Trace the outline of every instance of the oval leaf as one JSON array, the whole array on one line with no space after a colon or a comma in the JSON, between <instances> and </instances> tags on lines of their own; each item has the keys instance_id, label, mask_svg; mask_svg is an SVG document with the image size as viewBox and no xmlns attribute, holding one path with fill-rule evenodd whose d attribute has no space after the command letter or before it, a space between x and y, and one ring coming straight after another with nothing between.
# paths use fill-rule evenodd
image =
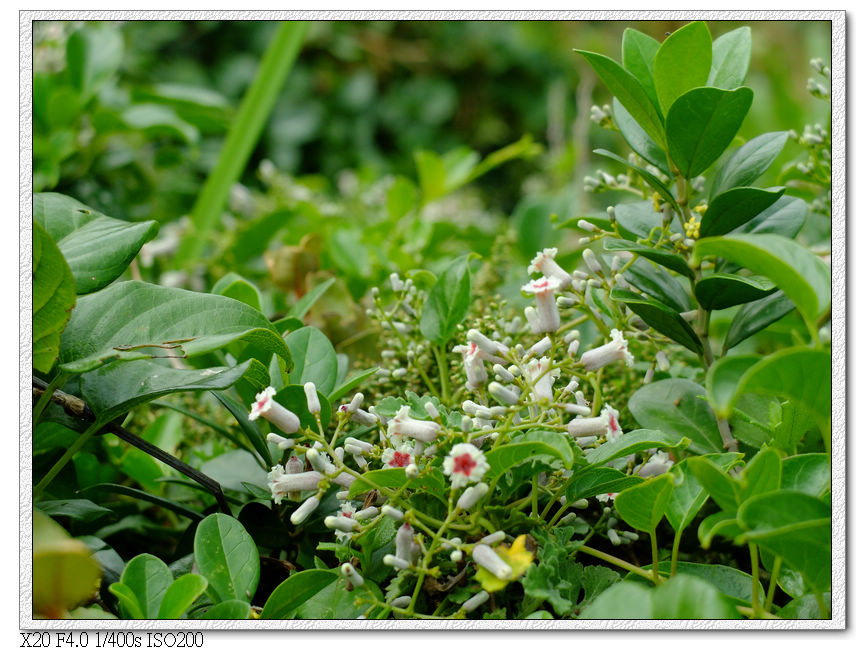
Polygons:
<instances>
[{"instance_id":1,"label":"oval leaf","mask_svg":"<svg viewBox=\"0 0 865 650\"><path fill-rule=\"evenodd\" d=\"M701 220L700 227L700 237L709 237L725 234L745 224L768 208L780 199L785 190L784 188L773 191L749 187L738 187L726 191L713 198Z\"/></svg>"},{"instance_id":2,"label":"oval leaf","mask_svg":"<svg viewBox=\"0 0 865 650\"><path fill-rule=\"evenodd\" d=\"M692 457L673 466L670 470L675 479L675 486L668 505L664 514L676 533L681 533L693 520L708 499L709 494L702 486L691 468ZM723 472L729 471L741 458L741 454L729 453L722 454L708 454L701 456L704 460L714 464Z\"/></svg>"},{"instance_id":3,"label":"oval leaf","mask_svg":"<svg viewBox=\"0 0 865 650\"><path fill-rule=\"evenodd\" d=\"M486 481L494 481L510 469L524 463L540 460L542 456L550 457L563 461L567 460L559 449L543 442L537 441L528 441L526 442L517 442L503 445L487 453L486 458L490 467L485 476Z\"/></svg>"},{"instance_id":4,"label":"oval leaf","mask_svg":"<svg viewBox=\"0 0 865 650\"><path fill-rule=\"evenodd\" d=\"M586 459L589 465L593 466L604 465L617 458L654 448L673 449L683 448L690 444L690 440L675 433L658 430L644 429L638 429L624 434L615 440L601 444L598 448L589 450L586 454Z\"/></svg>"},{"instance_id":5,"label":"oval leaf","mask_svg":"<svg viewBox=\"0 0 865 650\"><path fill-rule=\"evenodd\" d=\"M260 568L257 548L252 538L238 521L227 515L215 513L205 518L197 527L194 540L194 554L196 566L209 583L208 592L215 601L232 600L250 601L258 584Z\"/></svg>"},{"instance_id":6,"label":"oval leaf","mask_svg":"<svg viewBox=\"0 0 865 650\"><path fill-rule=\"evenodd\" d=\"M120 582L131 590L139 605L145 619L157 619L159 613L162 600L173 581L173 577L165 562L150 554L140 554L128 562L121 576Z\"/></svg>"},{"instance_id":7,"label":"oval leaf","mask_svg":"<svg viewBox=\"0 0 865 650\"><path fill-rule=\"evenodd\" d=\"M158 618L162 620L169 619L180 619L183 614L207 588L207 581L203 576L191 573L178 577L166 591L159 608Z\"/></svg>"},{"instance_id":8,"label":"oval leaf","mask_svg":"<svg viewBox=\"0 0 865 650\"><path fill-rule=\"evenodd\" d=\"M333 582L337 580L337 576L333 571L317 569L311 569L294 574L281 583L271 594L264 606L261 613L261 619L289 619L300 606Z\"/></svg>"},{"instance_id":9,"label":"oval leaf","mask_svg":"<svg viewBox=\"0 0 865 650\"><path fill-rule=\"evenodd\" d=\"M642 483L628 488L619 493L615 500L615 507L617 512L625 522L637 530L650 532L655 529L663 516L673 491L674 479L670 473L664 473Z\"/></svg>"},{"instance_id":10,"label":"oval leaf","mask_svg":"<svg viewBox=\"0 0 865 650\"><path fill-rule=\"evenodd\" d=\"M744 187L752 184L765 172L780 153L786 143L789 136L787 131L765 133L750 140L740 147L719 169L714 181L711 195L715 196L735 187Z\"/></svg>"},{"instance_id":11,"label":"oval leaf","mask_svg":"<svg viewBox=\"0 0 865 650\"><path fill-rule=\"evenodd\" d=\"M742 307L733 318L725 338L724 353L728 350L781 318L793 310L795 306L782 292L778 291L766 297L750 303Z\"/></svg>"},{"instance_id":12,"label":"oval leaf","mask_svg":"<svg viewBox=\"0 0 865 650\"><path fill-rule=\"evenodd\" d=\"M212 293L232 298L250 306L258 311L262 311L261 306L261 297L258 289L250 281L235 273L231 272L223 276L213 287Z\"/></svg>"},{"instance_id":13,"label":"oval leaf","mask_svg":"<svg viewBox=\"0 0 865 650\"><path fill-rule=\"evenodd\" d=\"M782 196L779 200L733 232L752 233L772 233L792 239L798 234L805 222L808 212L808 204L800 198L789 196Z\"/></svg>"},{"instance_id":14,"label":"oval leaf","mask_svg":"<svg viewBox=\"0 0 865 650\"><path fill-rule=\"evenodd\" d=\"M420 326L423 336L434 343L441 344L447 343L455 335L457 326L467 317L471 299L471 277L467 256L454 261L447 267L431 290L422 310Z\"/></svg>"},{"instance_id":15,"label":"oval leaf","mask_svg":"<svg viewBox=\"0 0 865 650\"><path fill-rule=\"evenodd\" d=\"M33 318L32 322L33 332L33 367L40 372L46 373L50 371L59 354L61 334L66 326L76 301L75 283L71 272L61 252L49 234L38 222L33 221Z\"/></svg>"},{"instance_id":16,"label":"oval leaf","mask_svg":"<svg viewBox=\"0 0 865 650\"><path fill-rule=\"evenodd\" d=\"M650 36L634 29L626 28L623 33L622 44L622 62L625 69L634 75L655 105L658 105L654 83L653 66L655 56L661 44Z\"/></svg>"},{"instance_id":17,"label":"oval leaf","mask_svg":"<svg viewBox=\"0 0 865 650\"><path fill-rule=\"evenodd\" d=\"M665 153L626 110L618 99L614 98L612 106L613 110L613 118L615 123L626 142L633 150L645 160L659 168L666 175L670 175Z\"/></svg>"},{"instance_id":18,"label":"oval leaf","mask_svg":"<svg viewBox=\"0 0 865 650\"><path fill-rule=\"evenodd\" d=\"M207 609L199 618L203 620L215 620L219 619L236 620L245 620L249 618L251 609L249 603L241 600L227 600L212 606Z\"/></svg>"},{"instance_id":19,"label":"oval leaf","mask_svg":"<svg viewBox=\"0 0 865 650\"><path fill-rule=\"evenodd\" d=\"M687 311L693 308L690 295L677 280L667 272L657 268L647 260L636 257L627 267L623 274L625 280L634 287L672 308L678 313Z\"/></svg>"},{"instance_id":20,"label":"oval leaf","mask_svg":"<svg viewBox=\"0 0 865 650\"><path fill-rule=\"evenodd\" d=\"M666 123L667 140L671 158L682 174L689 178L695 178L718 159L734 138L751 105L754 93L751 89L743 87L736 90L728 91L712 88L696 88L679 97L670 108Z\"/></svg>"},{"instance_id":21,"label":"oval leaf","mask_svg":"<svg viewBox=\"0 0 865 650\"><path fill-rule=\"evenodd\" d=\"M681 256L670 250L654 248L639 243L616 239L604 238L604 250L613 251L629 251L646 258L664 267L690 278L694 278L694 271ZM617 218L623 206L618 206L616 210Z\"/></svg>"},{"instance_id":22,"label":"oval leaf","mask_svg":"<svg viewBox=\"0 0 865 650\"><path fill-rule=\"evenodd\" d=\"M321 331L314 327L306 326L292 332L285 337L285 341L291 351L291 355L295 365L289 376L289 380L293 384L303 385L307 382L314 382L317 390L325 394L332 390L336 382L338 363L333 346L327 337Z\"/></svg>"},{"instance_id":23,"label":"oval leaf","mask_svg":"<svg viewBox=\"0 0 865 650\"><path fill-rule=\"evenodd\" d=\"M705 22L700 21L690 23L679 29L665 39L656 53L653 64L654 83L662 113L666 115L672 104L687 91L706 84L712 66L712 37Z\"/></svg>"},{"instance_id":24,"label":"oval leaf","mask_svg":"<svg viewBox=\"0 0 865 650\"><path fill-rule=\"evenodd\" d=\"M657 619L737 619L742 618L732 601L715 586L702 578L684 572L668 580L656 588L652 593L652 618Z\"/></svg>"},{"instance_id":25,"label":"oval leaf","mask_svg":"<svg viewBox=\"0 0 865 650\"><path fill-rule=\"evenodd\" d=\"M758 277L747 277L724 273L717 273L700 280L695 287L695 296L702 307L708 310L719 310L765 298L775 292L776 288L769 282Z\"/></svg>"},{"instance_id":26,"label":"oval leaf","mask_svg":"<svg viewBox=\"0 0 865 650\"><path fill-rule=\"evenodd\" d=\"M593 152L621 163L639 175L651 187L660 195L663 200L675 206L676 201L670 191L662 181L646 169L632 164L628 161L620 156L604 149L595 149Z\"/></svg>"},{"instance_id":27,"label":"oval leaf","mask_svg":"<svg viewBox=\"0 0 865 650\"><path fill-rule=\"evenodd\" d=\"M781 488L805 493L818 498L823 497L829 490L831 486L831 468L828 455L823 453L810 453L783 458L782 467Z\"/></svg>"},{"instance_id":28,"label":"oval leaf","mask_svg":"<svg viewBox=\"0 0 865 650\"><path fill-rule=\"evenodd\" d=\"M619 289L613 289L609 295L613 300L627 304L630 309L639 316L650 326L659 332L699 355L703 353L703 345L699 337L678 312L652 298L647 298L630 291Z\"/></svg>"}]
</instances>

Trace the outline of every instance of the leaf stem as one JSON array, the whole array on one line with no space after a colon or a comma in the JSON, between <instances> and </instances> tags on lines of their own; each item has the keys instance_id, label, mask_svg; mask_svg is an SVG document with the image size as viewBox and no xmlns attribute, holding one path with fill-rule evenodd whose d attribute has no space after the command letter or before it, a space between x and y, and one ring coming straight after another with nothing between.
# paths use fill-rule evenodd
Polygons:
<instances>
[{"instance_id":1,"label":"leaf stem","mask_svg":"<svg viewBox=\"0 0 865 650\"><path fill-rule=\"evenodd\" d=\"M51 399L55 391L61 387L70 376L62 371L58 371L57 375L52 379L38 400L34 408L32 416L32 424L34 428L39 422L44 411Z\"/></svg>"},{"instance_id":2,"label":"leaf stem","mask_svg":"<svg viewBox=\"0 0 865 650\"><path fill-rule=\"evenodd\" d=\"M771 609L774 599L774 594L783 560L780 555L776 555L774 561L771 575L765 601L767 609Z\"/></svg>"},{"instance_id":3,"label":"leaf stem","mask_svg":"<svg viewBox=\"0 0 865 650\"><path fill-rule=\"evenodd\" d=\"M98 422L94 422L82 433L78 437L42 479L34 488L33 496L35 502L41 493L63 468L75 454L103 425Z\"/></svg>"},{"instance_id":4,"label":"leaf stem","mask_svg":"<svg viewBox=\"0 0 865 650\"><path fill-rule=\"evenodd\" d=\"M649 533L650 537L652 556L652 579L655 584L660 584L660 578L658 556L658 546L657 542L656 529L652 529Z\"/></svg>"},{"instance_id":5,"label":"leaf stem","mask_svg":"<svg viewBox=\"0 0 865 650\"><path fill-rule=\"evenodd\" d=\"M759 596L760 592L759 569L759 557L757 545L750 541L748 545L750 554L752 579L752 594L753 618L762 618L762 605Z\"/></svg>"},{"instance_id":6,"label":"leaf stem","mask_svg":"<svg viewBox=\"0 0 865 650\"><path fill-rule=\"evenodd\" d=\"M680 527L675 533L672 548L670 572L670 577L673 578L676 574L679 548L682 534L684 529Z\"/></svg>"},{"instance_id":7,"label":"leaf stem","mask_svg":"<svg viewBox=\"0 0 865 650\"><path fill-rule=\"evenodd\" d=\"M658 583L660 579L656 580L652 573L640 567L621 559L594 548L583 545L579 547L578 552L582 552L602 560L643 577L653 582Z\"/></svg>"}]
</instances>

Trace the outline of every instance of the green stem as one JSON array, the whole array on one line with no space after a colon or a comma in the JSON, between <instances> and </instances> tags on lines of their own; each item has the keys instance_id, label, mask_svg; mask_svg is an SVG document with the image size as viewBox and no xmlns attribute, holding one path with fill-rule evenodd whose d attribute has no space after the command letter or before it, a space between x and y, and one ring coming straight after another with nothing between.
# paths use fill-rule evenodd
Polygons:
<instances>
[{"instance_id":1,"label":"green stem","mask_svg":"<svg viewBox=\"0 0 865 650\"><path fill-rule=\"evenodd\" d=\"M670 578L674 577L676 574L677 565L679 548L681 540L683 529L680 529L675 532L672 550L670 572Z\"/></svg>"},{"instance_id":2,"label":"green stem","mask_svg":"<svg viewBox=\"0 0 865 650\"><path fill-rule=\"evenodd\" d=\"M752 604L755 618L761 618L762 610L762 605L760 602L759 557L757 545L753 543L748 543L750 555L752 579Z\"/></svg>"},{"instance_id":3,"label":"green stem","mask_svg":"<svg viewBox=\"0 0 865 650\"><path fill-rule=\"evenodd\" d=\"M41 493L63 468L79 449L102 427L102 423L94 422L78 437L35 487L33 493L34 502L36 501Z\"/></svg>"},{"instance_id":4,"label":"green stem","mask_svg":"<svg viewBox=\"0 0 865 650\"><path fill-rule=\"evenodd\" d=\"M605 561L613 565L641 576L656 583L654 575L638 566L594 548L583 545L579 547L578 551Z\"/></svg>"},{"instance_id":5,"label":"green stem","mask_svg":"<svg viewBox=\"0 0 865 650\"><path fill-rule=\"evenodd\" d=\"M538 475L536 474L532 476L531 485L531 517L538 517Z\"/></svg>"},{"instance_id":6,"label":"green stem","mask_svg":"<svg viewBox=\"0 0 865 650\"><path fill-rule=\"evenodd\" d=\"M33 428L37 425L41 419L42 414L50 401L55 391L63 385L69 376L69 375L59 370L57 374L50 382L38 400L33 412L32 418Z\"/></svg>"},{"instance_id":7,"label":"green stem","mask_svg":"<svg viewBox=\"0 0 865 650\"><path fill-rule=\"evenodd\" d=\"M657 543L656 530L652 529L649 533L650 537L652 556L652 579L655 584L659 584L660 582L659 563L658 558L658 547Z\"/></svg>"},{"instance_id":8,"label":"green stem","mask_svg":"<svg viewBox=\"0 0 865 650\"><path fill-rule=\"evenodd\" d=\"M773 604L775 591L782 563L782 557L776 555L774 562L766 597L765 602L767 610L771 610Z\"/></svg>"},{"instance_id":9,"label":"green stem","mask_svg":"<svg viewBox=\"0 0 865 650\"><path fill-rule=\"evenodd\" d=\"M281 23L262 60L255 78L243 98L236 117L230 127L216 165L210 173L192 211L191 226L184 236L176 257L178 264L186 264L200 256L208 233L217 222L231 188L240 177L258 140L300 49L308 24L301 21L287 21Z\"/></svg>"}]
</instances>

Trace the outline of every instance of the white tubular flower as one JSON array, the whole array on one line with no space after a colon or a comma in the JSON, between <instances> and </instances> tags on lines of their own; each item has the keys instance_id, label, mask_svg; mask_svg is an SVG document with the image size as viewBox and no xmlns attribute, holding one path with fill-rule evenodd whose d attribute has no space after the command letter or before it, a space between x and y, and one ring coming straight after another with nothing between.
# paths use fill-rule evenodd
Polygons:
<instances>
[{"instance_id":1,"label":"white tubular flower","mask_svg":"<svg viewBox=\"0 0 865 650\"><path fill-rule=\"evenodd\" d=\"M298 456L293 454L290 458L286 464L286 473L291 474L298 474L304 471L305 466L302 460Z\"/></svg>"},{"instance_id":2,"label":"white tubular flower","mask_svg":"<svg viewBox=\"0 0 865 650\"><path fill-rule=\"evenodd\" d=\"M405 468L414 463L413 455L410 453L411 445L401 445L399 450L390 448L384 450L381 457L382 462L385 468Z\"/></svg>"},{"instance_id":3,"label":"white tubular flower","mask_svg":"<svg viewBox=\"0 0 865 650\"><path fill-rule=\"evenodd\" d=\"M337 468L331 463L326 455L321 453L316 448L310 448L306 454L306 458L314 470L326 474L332 473Z\"/></svg>"},{"instance_id":4,"label":"white tubular flower","mask_svg":"<svg viewBox=\"0 0 865 650\"><path fill-rule=\"evenodd\" d=\"M410 565L408 561L397 557L391 554L386 554L382 559L383 564L390 566L399 570L407 569Z\"/></svg>"},{"instance_id":5,"label":"white tubular flower","mask_svg":"<svg viewBox=\"0 0 865 650\"><path fill-rule=\"evenodd\" d=\"M615 501L615 499L618 495L618 493L604 493L606 494L597 495L596 498L600 503L607 503L612 500Z\"/></svg>"},{"instance_id":6,"label":"white tubular flower","mask_svg":"<svg viewBox=\"0 0 865 650\"><path fill-rule=\"evenodd\" d=\"M603 270L597 258L592 250L588 248L583 250L582 256L587 266L592 273L597 274L602 274Z\"/></svg>"},{"instance_id":7,"label":"white tubular flower","mask_svg":"<svg viewBox=\"0 0 865 650\"><path fill-rule=\"evenodd\" d=\"M454 348L454 351L458 351L462 354L464 367L467 379L466 384L466 388L471 391L476 389L487 381L487 372L484 365L482 351L480 347L474 342L470 342L465 346L461 345Z\"/></svg>"},{"instance_id":8,"label":"white tubular flower","mask_svg":"<svg viewBox=\"0 0 865 650\"><path fill-rule=\"evenodd\" d=\"M275 433L269 433L266 437L266 441L277 445L279 449L283 450L293 448L295 444L295 440L286 438Z\"/></svg>"},{"instance_id":9,"label":"white tubular flower","mask_svg":"<svg viewBox=\"0 0 865 650\"><path fill-rule=\"evenodd\" d=\"M361 393L356 393L348 406L349 413L353 413L359 409L362 404L365 396Z\"/></svg>"},{"instance_id":10,"label":"white tubular flower","mask_svg":"<svg viewBox=\"0 0 865 650\"><path fill-rule=\"evenodd\" d=\"M609 406L605 405L598 417L579 417L572 420L568 423L567 428L569 435L575 438L582 438L590 436L595 436L606 435L608 441L616 440L623 434L618 423L618 411Z\"/></svg>"},{"instance_id":11,"label":"white tubular flower","mask_svg":"<svg viewBox=\"0 0 865 650\"><path fill-rule=\"evenodd\" d=\"M541 333L541 325L537 310L533 307L530 306L525 308L524 313L527 321L533 334L537 334Z\"/></svg>"},{"instance_id":12,"label":"white tubular flower","mask_svg":"<svg viewBox=\"0 0 865 650\"><path fill-rule=\"evenodd\" d=\"M355 513L355 518L359 520L368 519L373 518L379 514L379 510L376 506L371 506Z\"/></svg>"},{"instance_id":13,"label":"white tubular flower","mask_svg":"<svg viewBox=\"0 0 865 650\"><path fill-rule=\"evenodd\" d=\"M550 367L551 363L549 357L542 357L542 359L530 361L526 366L527 375L533 399L538 402L545 399L552 402L553 398L553 378L559 374L559 370L550 371Z\"/></svg>"},{"instance_id":14,"label":"white tubular flower","mask_svg":"<svg viewBox=\"0 0 865 650\"><path fill-rule=\"evenodd\" d=\"M437 436L442 426L435 422L414 419L409 415L410 407L406 404L398 411L396 415L388 424L388 434L392 435L407 436L425 442L432 442Z\"/></svg>"},{"instance_id":15,"label":"white tubular flower","mask_svg":"<svg viewBox=\"0 0 865 650\"><path fill-rule=\"evenodd\" d=\"M270 489L275 503L279 504L284 496L288 493L306 490L312 490L317 488L319 483L324 477L321 473L314 471L295 473L286 473L281 465L276 465L268 475L268 486Z\"/></svg>"},{"instance_id":16,"label":"white tubular flower","mask_svg":"<svg viewBox=\"0 0 865 650\"><path fill-rule=\"evenodd\" d=\"M564 404L558 406L562 407L567 413L572 414L580 415L585 417L591 415L591 408L580 404Z\"/></svg>"},{"instance_id":17,"label":"white tubular flower","mask_svg":"<svg viewBox=\"0 0 865 650\"><path fill-rule=\"evenodd\" d=\"M542 355L552 348L552 340L547 336L542 339L530 347L526 354L530 357L536 357Z\"/></svg>"},{"instance_id":18,"label":"white tubular flower","mask_svg":"<svg viewBox=\"0 0 865 650\"><path fill-rule=\"evenodd\" d=\"M545 276L558 279L562 285L570 285L571 277L554 259L557 254L557 248L546 248L535 256L528 268L528 274L539 273Z\"/></svg>"},{"instance_id":19,"label":"white tubular flower","mask_svg":"<svg viewBox=\"0 0 865 650\"><path fill-rule=\"evenodd\" d=\"M410 524L404 523L398 530L395 539L396 557L407 562L411 562L413 539L414 531Z\"/></svg>"},{"instance_id":20,"label":"white tubular flower","mask_svg":"<svg viewBox=\"0 0 865 650\"><path fill-rule=\"evenodd\" d=\"M321 408L315 385L313 382L306 382L303 387L306 396L308 409L311 414L320 414Z\"/></svg>"},{"instance_id":21,"label":"white tubular flower","mask_svg":"<svg viewBox=\"0 0 865 650\"><path fill-rule=\"evenodd\" d=\"M458 500L457 505L457 509L467 510L471 509L476 503L486 495L489 490L489 486L485 483L478 483L478 484L468 488L465 490Z\"/></svg>"},{"instance_id":22,"label":"white tubular flower","mask_svg":"<svg viewBox=\"0 0 865 650\"><path fill-rule=\"evenodd\" d=\"M611 341L599 347L584 352L580 360L587 371L592 371L597 370L609 364L622 359L629 366L633 366L634 360L633 356L628 350L628 343L618 329L613 329L611 332Z\"/></svg>"},{"instance_id":23,"label":"white tubular flower","mask_svg":"<svg viewBox=\"0 0 865 650\"><path fill-rule=\"evenodd\" d=\"M438 410L435 406L431 401L428 401L423 404L425 410L432 420L440 417L440 414Z\"/></svg>"},{"instance_id":24,"label":"white tubular flower","mask_svg":"<svg viewBox=\"0 0 865 650\"><path fill-rule=\"evenodd\" d=\"M663 372L668 371L670 367L669 361L664 351L660 350L656 354L657 368Z\"/></svg>"},{"instance_id":25,"label":"white tubular flower","mask_svg":"<svg viewBox=\"0 0 865 650\"><path fill-rule=\"evenodd\" d=\"M461 608L464 612L469 613L473 611L488 601L491 595L486 591L481 591L465 601L461 606Z\"/></svg>"},{"instance_id":26,"label":"white tubular flower","mask_svg":"<svg viewBox=\"0 0 865 650\"><path fill-rule=\"evenodd\" d=\"M472 557L475 562L501 580L506 580L510 578L512 574L512 569L492 548L484 544L476 544L472 551Z\"/></svg>"},{"instance_id":27,"label":"white tubular flower","mask_svg":"<svg viewBox=\"0 0 865 650\"><path fill-rule=\"evenodd\" d=\"M652 456L640 469L638 473L642 477L647 478L659 475L667 472L673 465L673 461L666 452L659 451Z\"/></svg>"},{"instance_id":28,"label":"white tubular flower","mask_svg":"<svg viewBox=\"0 0 865 650\"><path fill-rule=\"evenodd\" d=\"M319 500L317 496L313 496L304 501L292 514L290 518L292 524L299 525L305 521L308 517L319 505Z\"/></svg>"},{"instance_id":29,"label":"white tubular flower","mask_svg":"<svg viewBox=\"0 0 865 650\"><path fill-rule=\"evenodd\" d=\"M497 544L505 540L506 535L505 535L504 531L499 530L484 537L478 542L486 545L492 545Z\"/></svg>"},{"instance_id":30,"label":"white tubular flower","mask_svg":"<svg viewBox=\"0 0 865 650\"><path fill-rule=\"evenodd\" d=\"M488 354L503 357L507 356L508 352L507 346L500 342L492 340L476 329L470 329L467 334L468 341L476 344L480 347L482 351Z\"/></svg>"},{"instance_id":31,"label":"white tubular flower","mask_svg":"<svg viewBox=\"0 0 865 650\"><path fill-rule=\"evenodd\" d=\"M357 410L351 413L351 420L366 426L371 426L376 424L379 420L377 416L371 413L358 408Z\"/></svg>"},{"instance_id":32,"label":"white tubular flower","mask_svg":"<svg viewBox=\"0 0 865 650\"><path fill-rule=\"evenodd\" d=\"M341 565L341 573L350 581L353 586L358 587L363 586L364 580L361 576L350 563L345 563Z\"/></svg>"},{"instance_id":33,"label":"white tubular flower","mask_svg":"<svg viewBox=\"0 0 865 650\"><path fill-rule=\"evenodd\" d=\"M568 346L567 351L568 356L572 357L576 357L577 353L579 349L580 342L579 340L575 340L570 342Z\"/></svg>"},{"instance_id":34,"label":"white tubular flower","mask_svg":"<svg viewBox=\"0 0 865 650\"><path fill-rule=\"evenodd\" d=\"M389 505L384 505L381 509L382 514L391 518L397 521L402 520L404 515L400 510Z\"/></svg>"},{"instance_id":35,"label":"white tubular flower","mask_svg":"<svg viewBox=\"0 0 865 650\"><path fill-rule=\"evenodd\" d=\"M360 527L359 522L352 517L346 516L329 516L324 519L324 523L326 527L344 532L350 532Z\"/></svg>"},{"instance_id":36,"label":"white tubular flower","mask_svg":"<svg viewBox=\"0 0 865 650\"><path fill-rule=\"evenodd\" d=\"M496 381L489 383L488 389L491 396L501 403L509 406L517 403L520 396L519 390L515 388L509 388Z\"/></svg>"},{"instance_id":37,"label":"white tubular flower","mask_svg":"<svg viewBox=\"0 0 865 650\"><path fill-rule=\"evenodd\" d=\"M513 374L506 369L500 364L495 364L493 367L494 372L498 379L504 383L509 383L513 382L515 378Z\"/></svg>"},{"instance_id":38,"label":"white tubular flower","mask_svg":"<svg viewBox=\"0 0 865 650\"><path fill-rule=\"evenodd\" d=\"M559 313L554 294L563 284L557 277L545 277L532 281L522 287L523 292L534 293L536 302L538 333L555 332L561 324Z\"/></svg>"},{"instance_id":39,"label":"white tubular flower","mask_svg":"<svg viewBox=\"0 0 865 650\"><path fill-rule=\"evenodd\" d=\"M368 453L373 450L373 445L369 442L360 440L350 436L345 439L345 444L346 446L350 445L354 447L358 448L364 453Z\"/></svg>"},{"instance_id":40,"label":"white tubular flower","mask_svg":"<svg viewBox=\"0 0 865 650\"><path fill-rule=\"evenodd\" d=\"M450 452L445 458L443 464L443 470L450 478L453 488L460 488L465 486L469 483L479 482L489 467L484 454L472 444L461 443L453 446Z\"/></svg>"},{"instance_id":41,"label":"white tubular flower","mask_svg":"<svg viewBox=\"0 0 865 650\"><path fill-rule=\"evenodd\" d=\"M285 433L295 433L300 427L300 421L298 416L275 401L273 398L276 393L276 389L271 386L256 395L256 400L251 406L248 418L251 422L262 416Z\"/></svg>"},{"instance_id":42,"label":"white tubular flower","mask_svg":"<svg viewBox=\"0 0 865 650\"><path fill-rule=\"evenodd\" d=\"M354 481L355 477L345 472L341 472L340 474L332 478L333 482L340 486L345 487L350 487Z\"/></svg>"}]
</instances>

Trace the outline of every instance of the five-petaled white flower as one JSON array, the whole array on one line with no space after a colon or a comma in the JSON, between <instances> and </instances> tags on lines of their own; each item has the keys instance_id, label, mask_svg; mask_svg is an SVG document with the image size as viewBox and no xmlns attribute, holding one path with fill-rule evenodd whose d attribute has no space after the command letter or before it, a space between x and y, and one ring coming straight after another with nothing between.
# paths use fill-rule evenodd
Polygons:
<instances>
[{"instance_id":1,"label":"five-petaled white flower","mask_svg":"<svg viewBox=\"0 0 865 650\"><path fill-rule=\"evenodd\" d=\"M471 444L461 443L453 446L450 452L444 459L443 468L445 474L449 476L453 487L458 488L464 487L469 483L479 482L489 468L484 453Z\"/></svg>"},{"instance_id":2,"label":"five-petaled white flower","mask_svg":"<svg viewBox=\"0 0 865 650\"><path fill-rule=\"evenodd\" d=\"M276 426L285 433L295 433L300 427L300 421L297 415L277 402L273 398L276 393L276 389L270 386L256 395L256 401L251 405L248 420L253 421L262 416Z\"/></svg>"}]
</instances>

